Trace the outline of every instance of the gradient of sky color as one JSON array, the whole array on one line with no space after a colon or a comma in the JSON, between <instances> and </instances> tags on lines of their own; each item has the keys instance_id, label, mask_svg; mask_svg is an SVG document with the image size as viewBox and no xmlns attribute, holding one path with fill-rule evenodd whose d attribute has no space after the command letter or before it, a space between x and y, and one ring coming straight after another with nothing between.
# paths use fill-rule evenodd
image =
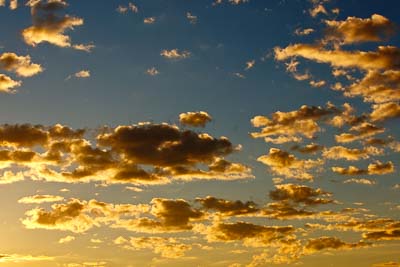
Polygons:
<instances>
[{"instance_id":1,"label":"gradient of sky color","mask_svg":"<svg viewBox=\"0 0 400 267\"><path fill-rule=\"evenodd\" d=\"M399 2L394 0L306 0L110 0L88 1L68 0L0 1L0 75L21 84L6 89L7 81L0 79L0 147L1 158L0 199L2 206L0 217L0 266L103 266L112 267L135 266L340 266L400 266L400 204L399 157L400 79ZM84 19L79 25L64 29L54 21L73 17ZM65 160L50 159L49 149L58 141L67 147L59 149ZM50 41L57 37L54 31L69 37L70 44L63 46ZM84 134L51 134L63 124L66 132L84 128ZM362 155L353 160L342 155L345 148L358 150ZM144 131L144 135L117 136L119 129ZM142 171L119 180L116 174L129 168ZM36 155L27 160L12 156L13 152L32 152ZM36 138L33 133L35 129L47 137L46 141L23 142ZM337 136L351 132L354 140L340 142ZM263 139L268 137L295 138L286 142ZM32 26L39 30L30 37L23 33ZM151 227L136 224L142 218L150 220ZM74 175L75 168L81 168L91 174ZM209 206L203 203L208 195L216 200ZM339 145L343 150L330 157L331 150ZM160 176L151 183L142 174ZM392 54L375 53L379 47L386 48ZM71 203L82 205L81 209L70 211ZM276 134L256 136L264 129ZM356 111L346 113L345 102ZM193 122L193 116L200 116L200 126ZM121 212L119 204L125 204L129 212ZM360 92L349 96L358 84ZM312 153L301 150L314 145ZM185 123L182 117L186 112L190 119ZM50 174L42 170L48 167L55 172ZM373 57L360 58L369 52ZM93 200L104 203L96 207ZM376 75L366 82L367 75ZM334 118L344 125L335 125ZM41 71L33 71L39 64Z\"/></svg>"}]
</instances>

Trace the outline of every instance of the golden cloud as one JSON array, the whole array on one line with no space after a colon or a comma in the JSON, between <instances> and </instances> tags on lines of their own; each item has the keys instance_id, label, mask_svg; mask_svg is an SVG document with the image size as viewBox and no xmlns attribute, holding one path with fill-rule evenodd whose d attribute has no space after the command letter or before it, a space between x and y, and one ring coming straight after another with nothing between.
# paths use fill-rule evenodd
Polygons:
<instances>
[{"instance_id":1,"label":"golden cloud","mask_svg":"<svg viewBox=\"0 0 400 267\"><path fill-rule=\"evenodd\" d=\"M205 127L206 124L212 120L212 118L207 112L201 111L197 111L199 112L193 112L181 113L179 116L179 121L181 124L190 126L197 127L202 126L200 127Z\"/></svg>"}]
</instances>

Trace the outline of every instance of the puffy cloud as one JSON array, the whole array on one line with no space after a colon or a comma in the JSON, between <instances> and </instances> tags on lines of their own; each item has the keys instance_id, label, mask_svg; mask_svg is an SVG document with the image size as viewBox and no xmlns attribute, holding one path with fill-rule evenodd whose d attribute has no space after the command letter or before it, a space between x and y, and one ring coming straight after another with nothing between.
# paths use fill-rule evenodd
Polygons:
<instances>
[{"instance_id":1,"label":"puffy cloud","mask_svg":"<svg viewBox=\"0 0 400 267\"><path fill-rule=\"evenodd\" d=\"M325 33L325 39L331 41L336 41L344 44L348 44L366 42L375 42L387 40L390 37L395 33L396 28L395 24L391 22L388 18L378 14L374 14L369 18L364 19L355 17L348 17L345 21L326 20L325 22L327 26Z\"/></svg>"},{"instance_id":2,"label":"puffy cloud","mask_svg":"<svg viewBox=\"0 0 400 267\"><path fill-rule=\"evenodd\" d=\"M286 237L294 232L295 228L291 226L266 226L260 225L239 221L240 222L228 223L222 223L216 222L211 226L206 228L206 232L207 238L209 242L222 242L239 241L243 241L246 246L265 246L270 243L274 241L282 239Z\"/></svg>"},{"instance_id":3,"label":"puffy cloud","mask_svg":"<svg viewBox=\"0 0 400 267\"><path fill-rule=\"evenodd\" d=\"M91 75L89 70L82 70L78 72L73 75L77 78L89 78Z\"/></svg>"},{"instance_id":4,"label":"puffy cloud","mask_svg":"<svg viewBox=\"0 0 400 267\"><path fill-rule=\"evenodd\" d=\"M344 92L345 96L352 97L359 96L363 97L364 101L369 102L378 103L382 103L400 100L400 71L396 70L387 70L383 71L375 70L369 70L362 79L361 81L357 81L351 84Z\"/></svg>"},{"instance_id":5,"label":"puffy cloud","mask_svg":"<svg viewBox=\"0 0 400 267\"><path fill-rule=\"evenodd\" d=\"M302 153L309 154L314 154L319 151L323 149L324 147L320 145L313 143L312 143L302 147L296 145L291 148L293 150L298 151Z\"/></svg>"},{"instance_id":6,"label":"puffy cloud","mask_svg":"<svg viewBox=\"0 0 400 267\"><path fill-rule=\"evenodd\" d=\"M75 44L71 46L74 48L74 49L84 51L90 53L88 52L92 52L92 51L96 46L92 44Z\"/></svg>"},{"instance_id":7,"label":"puffy cloud","mask_svg":"<svg viewBox=\"0 0 400 267\"><path fill-rule=\"evenodd\" d=\"M373 110L371 114L370 115L372 121L381 121L392 118L400 117L400 106L398 103L390 102L386 103L373 105Z\"/></svg>"},{"instance_id":8,"label":"puffy cloud","mask_svg":"<svg viewBox=\"0 0 400 267\"><path fill-rule=\"evenodd\" d=\"M162 257L172 259L179 258L185 256L185 252L186 252L192 249L193 246L182 243L180 243L178 239L174 238L162 237L131 237L129 241L122 237L120 237L113 241L115 243L122 246L124 249L135 250L151 249L154 253L158 254Z\"/></svg>"},{"instance_id":9,"label":"puffy cloud","mask_svg":"<svg viewBox=\"0 0 400 267\"><path fill-rule=\"evenodd\" d=\"M336 135L335 138L336 142L341 143L347 143L373 136L377 134L384 133L385 129L372 124L367 122L362 123L354 126L349 129L354 133L343 133L339 135Z\"/></svg>"},{"instance_id":10,"label":"puffy cloud","mask_svg":"<svg viewBox=\"0 0 400 267\"><path fill-rule=\"evenodd\" d=\"M154 17L148 17L144 19L144 24L154 24L156 22L156 18Z\"/></svg>"},{"instance_id":11,"label":"puffy cloud","mask_svg":"<svg viewBox=\"0 0 400 267\"><path fill-rule=\"evenodd\" d=\"M192 208L188 202L182 199L170 199L154 198L151 202L151 207L150 214L152 215L157 219L153 219L148 217L143 217L136 219L128 220L120 219L111 226L117 228L123 228L130 231L151 233L174 232L191 230L194 226L190 222L202 219L205 215L202 211Z\"/></svg>"},{"instance_id":12,"label":"puffy cloud","mask_svg":"<svg viewBox=\"0 0 400 267\"><path fill-rule=\"evenodd\" d=\"M38 208L33 209L26 212L26 217L22 222L26 228L31 229L41 228L42 229L53 229L67 231L71 231L77 233L84 232L88 230L92 227L94 223L93 219L84 213L85 203L82 202L76 199L72 199L71 201L66 204L52 204L52 211L45 211L44 209Z\"/></svg>"},{"instance_id":13,"label":"puffy cloud","mask_svg":"<svg viewBox=\"0 0 400 267\"><path fill-rule=\"evenodd\" d=\"M378 161L377 162L369 164L367 169L360 169L354 166L349 166L348 168L336 167L332 167L332 170L337 173L344 175L382 175L395 172L394 171L394 166L392 162L390 161L386 163L382 163Z\"/></svg>"},{"instance_id":14,"label":"puffy cloud","mask_svg":"<svg viewBox=\"0 0 400 267\"><path fill-rule=\"evenodd\" d=\"M191 55L192 54L188 51L180 51L177 49L172 49L170 50L162 50L160 54L162 56L168 59L174 59L176 60L189 58Z\"/></svg>"},{"instance_id":15,"label":"puffy cloud","mask_svg":"<svg viewBox=\"0 0 400 267\"><path fill-rule=\"evenodd\" d=\"M18 200L18 203L29 204L36 204L52 202L57 202L62 201L65 199L61 196L49 195L34 195L32 196L24 197Z\"/></svg>"},{"instance_id":16,"label":"puffy cloud","mask_svg":"<svg viewBox=\"0 0 400 267\"><path fill-rule=\"evenodd\" d=\"M146 70L146 74L150 75L151 76L155 76L159 74L159 71L154 67L152 67Z\"/></svg>"},{"instance_id":17,"label":"puffy cloud","mask_svg":"<svg viewBox=\"0 0 400 267\"><path fill-rule=\"evenodd\" d=\"M129 216L134 218L140 214L150 211L148 205L138 204L139 205L125 204L112 204L98 201L93 199L89 201L83 201L76 199L70 199L67 203L53 204L49 212L42 208L36 208L29 210L25 213L26 217L22 221L26 228L31 229L42 229L68 231L76 233L82 233L87 231L92 228L92 227L119 221L121 216Z\"/></svg>"},{"instance_id":18,"label":"puffy cloud","mask_svg":"<svg viewBox=\"0 0 400 267\"><path fill-rule=\"evenodd\" d=\"M354 243L347 243L343 241L336 237L331 237L323 236L321 237L309 240L305 247L305 252L306 254L310 254L323 250L344 250L358 248L363 247L371 245L370 244L360 241L362 242Z\"/></svg>"},{"instance_id":19,"label":"puffy cloud","mask_svg":"<svg viewBox=\"0 0 400 267\"><path fill-rule=\"evenodd\" d=\"M5 124L0 126L0 144L3 146L28 147L32 147L36 145L45 145L48 141L48 133L40 126L36 126L28 124L17 124L13 125Z\"/></svg>"},{"instance_id":20,"label":"puffy cloud","mask_svg":"<svg viewBox=\"0 0 400 267\"><path fill-rule=\"evenodd\" d=\"M369 146L362 149L352 148L354 149L341 146L332 146L334 147L326 148L323 152L323 157L330 159L338 160L339 159L344 159L352 161L354 161L362 159L367 159L372 155L381 155L383 154L383 150L375 147Z\"/></svg>"},{"instance_id":21,"label":"puffy cloud","mask_svg":"<svg viewBox=\"0 0 400 267\"><path fill-rule=\"evenodd\" d=\"M16 81L9 77L3 74L0 74L0 91L6 93L12 93L16 91L12 89L21 86L22 82L20 81Z\"/></svg>"},{"instance_id":22,"label":"puffy cloud","mask_svg":"<svg viewBox=\"0 0 400 267\"><path fill-rule=\"evenodd\" d=\"M319 5L315 5L312 9L309 9L309 14L313 17L315 17L319 15L319 14L323 14L328 15L328 13L326 9L322 4L317 4Z\"/></svg>"},{"instance_id":23,"label":"puffy cloud","mask_svg":"<svg viewBox=\"0 0 400 267\"><path fill-rule=\"evenodd\" d=\"M207 112L201 111L197 111L199 112L193 112L181 113L179 116L179 120L181 124L195 127L199 127L199 126L203 127L209 122L213 119L212 118Z\"/></svg>"},{"instance_id":24,"label":"puffy cloud","mask_svg":"<svg viewBox=\"0 0 400 267\"><path fill-rule=\"evenodd\" d=\"M304 185L286 184L279 185L275 185L276 189L270 192L269 196L272 200L281 201L292 202L296 204L302 203L308 205L316 205L333 203L334 201L330 199L331 193L326 192L319 188L318 189L314 189Z\"/></svg>"},{"instance_id":25,"label":"puffy cloud","mask_svg":"<svg viewBox=\"0 0 400 267\"><path fill-rule=\"evenodd\" d=\"M7 70L5 71L15 72L18 76L25 77L30 77L35 75L43 71L41 65L37 64L31 62L31 58L29 55L25 56L19 56L14 53L3 53L0 57L0 69Z\"/></svg>"},{"instance_id":26,"label":"puffy cloud","mask_svg":"<svg viewBox=\"0 0 400 267\"><path fill-rule=\"evenodd\" d=\"M313 87L319 88L322 87L326 85L326 81L323 80L317 81L312 80L308 83Z\"/></svg>"},{"instance_id":27,"label":"puffy cloud","mask_svg":"<svg viewBox=\"0 0 400 267\"><path fill-rule=\"evenodd\" d=\"M302 180L313 180L313 175L308 171L320 166L324 163L322 159L312 160L310 159L306 160L302 160L295 157L295 156L277 148L271 148L268 155L260 156L257 160L268 166L274 174L284 176L288 178L292 178Z\"/></svg>"},{"instance_id":28,"label":"puffy cloud","mask_svg":"<svg viewBox=\"0 0 400 267\"><path fill-rule=\"evenodd\" d=\"M317 212L307 210L303 207L299 208L297 207L300 202L294 202L288 199L285 199L278 202L269 203L266 208L262 210L262 214L270 218L281 220L285 220L311 218L315 217L317 214Z\"/></svg>"},{"instance_id":29,"label":"puffy cloud","mask_svg":"<svg viewBox=\"0 0 400 267\"><path fill-rule=\"evenodd\" d=\"M59 125L47 126L25 124L21 125L0 125L0 144L10 149L0 151L0 159L3 169L14 164L27 167L24 175L28 176L33 180L42 180L73 183L82 182L99 181L107 183L162 184L175 180L212 179L231 180L253 178L250 167L229 161L223 158L240 149L240 146L234 146L226 137L216 138L204 133L200 134L189 130L181 130L172 124L144 124L98 129L97 141L93 144L84 138L85 130L80 129L74 130L66 126Z\"/></svg>"},{"instance_id":30,"label":"puffy cloud","mask_svg":"<svg viewBox=\"0 0 400 267\"><path fill-rule=\"evenodd\" d=\"M67 235L69 236L66 236L62 238L60 238L58 242L59 244L63 244L71 242L76 239L75 238L74 236Z\"/></svg>"},{"instance_id":31,"label":"puffy cloud","mask_svg":"<svg viewBox=\"0 0 400 267\"><path fill-rule=\"evenodd\" d=\"M376 183L377 182L372 180L361 178L362 179L351 178L353 179L348 179L343 182L343 183L347 184L348 183L353 183L367 185L375 185Z\"/></svg>"},{"instance_id":32,"label":"puffy cloud","mask_svg":"<svg viewBox=\"0 0 400 267\"><path fill-rule=\"evenodd\" d=\"M338 49L336 50L327 50L319 45L301 44L293 44L295 45L290 45L285 48L276 47L274 50L275 54L275 58L279 61L294 57L301 57L321 63L327 63L334 67L351 68L358 68L364 70L371 70L386 69L399 68L398 63L400 59L400 51L397 47L391 46L379 46L377 51L367 51L369 52L355 50L353 51L346 51Z\"/></svg>"},{"instance_id":33,"label":"puffy cloud","mask_svg":"<svg viewBox=\"0 0 400 267\"><path fill-rule=\"evenodd\" d=\"M139 11L138 7L134 4L130 2L129 1L128 6L119 5L117 9L115 10L118 12L124 14L128 12L129 11L131 11L133 13L138 13Z\"/></svg>"},{"instance_id":34,"label":"puffy cloud","mask_svg":"<svg viewBox=\"0 0 400 267\"><path fill-rule=\"evenodd\" d=\"M328 103L326 108L304 105L298 110L287 112L283 112L279 111L272 114L271 118L263 116L256 116L251 121L254 127L262 128L260 132L254 132L250 134L254 138L269 138L265 141L273 142L277 140L267 137L276 136L278 139L283 137L286 140L296 140L292 138L301 138L298 136L303 136L309 138L313 138L315 134L321 130L316 121L324 118L328 116L340 112L336 107L329 103Z\"/></svg>"},{"instance_id":35,"label":"puffy cloud","mask_svg":"<svg viewBox=\"0 0 400 267\"><path fill-rule=\"evenodd\" d=\"M399 228L394 230L390 230L374 232L365 233L363 234L363 238L371 240L400 240L400 226Z\"/></svg>"},{"instance_id":36,"label":"puffy cloud","mask_svg":"<svg viewBox=\"0 0 400 267\"><path fill-rule=\"evenodd\" d=\"M31 2L31 12L33 20L33 25L27 28L22 31L22 36L24 40L28 45L35 46L41 43L46 42L61 47L72 47L71 41L69 36L65 34L65 31L73 29L76 26L80 26L84 23L83 19L67 15L57 15L57 11L63 10L68 4L62 0L55 0L53 1L49 1L45 3L41 1Z\"/></svg>"},{"instance_id":37,"label":"puffy cloud","mask_svg":"<svg viewBox=\"0 0 400 267\"><path fill-rule=\"evenodd\" d=\"M214 210L221 214L225 216L233 216L242 215L253 214L259 211L256 204L252 201L243 202L239 200L233 201L222 199L217 198L210 196L203 198L196 198L196 201L200 203L204 209L209 210Z\"/></svg>"}]
</instances>

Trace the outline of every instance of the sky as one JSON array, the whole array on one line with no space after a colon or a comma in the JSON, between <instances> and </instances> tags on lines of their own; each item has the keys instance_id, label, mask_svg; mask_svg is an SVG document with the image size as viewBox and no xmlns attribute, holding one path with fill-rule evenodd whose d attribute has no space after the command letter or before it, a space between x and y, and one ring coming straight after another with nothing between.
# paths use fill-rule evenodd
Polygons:
<instances>
[{"instance_id":1,"label":"sky","mask_svg":"<svg viewBox=\"0 0 400 267\"><path fill-rule=\"evenodd\" d=\"M84 267L189 266L242 267L271 266L400 267L400 182L399 178L400 126L400 22L398 1L350 0L107 0L89 1L67 0L0 0L0 203L0 267Z\"/></svg>"}]
</instances>

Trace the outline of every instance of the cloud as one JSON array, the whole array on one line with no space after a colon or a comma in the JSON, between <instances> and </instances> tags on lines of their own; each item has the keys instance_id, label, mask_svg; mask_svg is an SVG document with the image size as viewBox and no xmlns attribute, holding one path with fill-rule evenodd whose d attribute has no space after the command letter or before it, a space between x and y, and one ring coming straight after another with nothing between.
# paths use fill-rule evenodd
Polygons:
<instances>
[{"instance_id":1,"label":"cloud","mask_svg":"<svg viewBox=\"0 0 400 267\"><path fill-rule=\"evenodd\" d=\"M257 160L268 166L272 172L276 175L280 175L284 176L288 178L292 178L302 180L313 180L314 176L309 172L310 170L320 166L324 163L322 159L312 160L310 159L306 160L302 160L295 157L295 156L277 148L271 148L268 155L260 156Z\"/></svg>"},{"instance_id":2,"label":"cloud","mask_svg":"<svg viewBox=\"0 0 400 267\"><path fill-rule=\"evenodd\" d=\"M21 86L22 82L20 81L16 81L9 77L3 74L0 74L0 91L6 93L13 93L16 91L12 89Z\"/></svg>"},{"instance_id":3,"label":"cloud","mask_svg":"<svg viewBox=\"0 0 400 267\"><path fill-rule=\"evenodd\" d=\"M75 44L71 46L74 48L74 49L84 51L89 53L93 51L92 50L96 47L94 44Z\"/></svg>"},{"instance_id":4,"label":"cloud","mask_svg":"<svg viewBox=\"0 0 400 267\"><path fill-rule=\"evenodd\" d=\"M68 127L57 124L53 126L31 125L27 124L19 125L0 125L0 144L9 148L0 152L0 161L5 169L14 165L26 168L22 177L26 176L33 180L41 180L74 183L96 181L100 181L105 184L120 183L143 184L164 184L176 180L212 179L231 180L254 178L249 167L242 164L228 161L224 157L240 150L240 146L235 146L225 137L215 138L205 133L198 133L188 130L180 130L176 125L143 123L138 125L120 126L113 128L93 129L98 132L94 144L84 137L86 131L82 129L74 130ZM17 181L10 176L2 182Z\"/></svg>"},{"instance_id":5,"label":"cloud","mask_svg":"<svg viewBox=\"0 0 400 267\"><path fill-rule=\"evenodd\" d=\"M331 103L327 103L326 107L302 105L300 109L288 112L284 112L278 111L272 114L270 118L263 116L256 116L250 121L254 127L261 128L261 132L254 132L250 134L254 138L264 138L266 142L281 143L285 141L292 141L299 142L301 137L314 138L316 133L322 131L317 121L326 119L332 115L337 115L342 112Z\"/></svg>"},{"instance_id":6,"label":"cloud","mask_svg":"<svg viewBox=\"0 0 400 267\"><path fill-rule=\"evenodd\" d=\"M0 69L12 72L15 72L18 76L25 77L30 77L38 74L43 71L41 65L34 63L31 62L31 58L29 55L25 56L19 56L14 53L3 53L0 57Z\"/></svg>"},{"instance_id":7,"label":"cloud","mask_svg":"<svg viewBox=\"0 0 400 267\"><path fill-rule=\"evenodd\" d=\"M49 195L34 195L32 196L24 197L18 200L18 203L29 204L38 204L42 203L57 202L65 200L63 199L65 198L61 196Z\"/></svg>"},{"instance_id":8,"label":"cloud","mask_svg":"<svg viewBox=\"0 0 400 267\"><path fill-rule=\"evenodd\" d=\"M139 215L149 211L149 206L144 204L133 205L131 204L114 204L102 202L93 199L89 201L80 201L82 200L72 198L67 203L53 204L49 212L42 208L36 208L29 210L25 213L26 217L20 221L28 229L41 229L67 231L75 233L83 233L89 230L95 226L99 226L103 224L108 225L108 224L118 222L122 216L130 216L131 218L135 218Z\"/></svg>"},{"instance_id":9,"label":"cloud","mask_svg":"<svg viewBox=\"0 0 400 267\"><path fill-rule=\"evenodd\" d=\"M35 46L41 43L46 42L61 47L71 47L72 45L70 37L64 33L67 32L65 31L74 29L74 27L83 25L84 21L82 18L65 15L58 15L57 12L66 8L68 4L62 0L55 0L44 3L41 1L31 2L31 12L33 21L33 25L27 28L22 31L22 36L25 42L26 43L31 46ZM83 47L78 46L78 49Z\"/></svg>"},{"instance_id":10,"label":"cloud","mask_svg":"<svg viewBox=\"0 0 400 267\"><path fill-rule=\"evenodd\" d=\"M312 239L309 240L305 247L305 252L306 254L310 254L323 250L345 250L364 247L369 246L370 244L360 241L362 242L354 243L348 243L344 242L338 238L334 237L331 237L323 236L318 238Z\"/></svg>"},{"instance_id":11,"label":"cloud","mask_svg":"<svg viewBox=\"0 0 400 267\"><path fill-rule=\"evenodd\" d=\"M202 211L192 208L188 202L182 199L172 199L154 198L151 202L151 207L150 214L154 216L155 219L143 217L133 220L124 220L122 219L115 222L111 227L118 228L123 228L130 231L150 233L175 232L192 230L193 226L190 222L202 219L205 215Z\"/></svg>"},{"instance_id":12,"label":"cloud","mask_svg":"<svg viewBox=\"0 0 400 267\"><path fill-rule=\"evenodd\" d=\"M312 80L308 83L313 87L319 88L322 87L326 85L326 81L323 80L317 81Z\"/></svg>"},{"instance_id":13,"label":"cloud","mask_svg":"<svg viewBox=\"0 0 400 267\"><path fill-rule=\"evenodd\" d=\"M310 13L311 17L315 17L319 15L319 14L323 14L328 15L328 13L326 9L322 4L317 4L319 5L315 5L312 9L309 9L309 15Z\"/></svg>"},{"instance_id":14,"label":"cloud","mask_svg":"<svg viewBox=\"0 0 400 267\"><path fill-rule=\"evenodd\" d=\"M28 124L18 124L12 125L8 124L0 125L0 144L4 146L21 147L32 147L36 145L45 145L48 141L48 133L40 126L36 126Z\"/></svg>"},{"instance_id":15,"label":"cloud","mask_svg":"<svg viewBox=\"0 0 400 267\"><path fill-rule=\"evenodd\" d=\"M385 41L395 33L396 28L395 24L385 17L378 14L374 14L369 18L364 19L355 17L348 17L345 21L326 20L325 22L327 26L325 30L325 40L337 42L344 44L351 44L365 42L376 42Z\"/></svg>"},{"instance_id":16,"label":"cloud","mask_svg":"<svg viewBox=\"0 0 400 267\"><path fill-rule=\"evenodd\" d=\"M188 51L180 51L177 49L172 49L170 50L162 50L160 54L162 56L168 59L174 59L176 60L189 58L191 55L192 54Z\"/></svg>"},{"instance_id":17,"label":"cloud","mask_svg":"<svg viewBox=\"0 0 400 267\"><path fill-rule=\"evenodd\" d=\"M300 152L306 154L314 154L319 151L323 149L324 147L320 145L313 143L312 143L302 147L298 146L300 145L296 145L292 147L291 146L291 150L299 151Z\"/></svg>"},{"instance_id":18,"label":"cloud","mask_svg":"<svg viewBox=\"0 0 400 267\"><path fill-rule=\"evenodd\" d=\"M205 127L206 124L212 120L212 118L207 112L201 111L196 111L198 112L193 112L181 113L179 116L179 122L183 125L191 126L196 127Z\"/></svg>"},{"instance_id":19,"label":"cloud","mask_svg":"<svg viewBox=\"0 0 400 267\"><path fill-rule=\"evenodd\" d=\"M355 50L353 51L346 51L338 49L336 50L327 50L319 45L301 44L293 44L295 45L290 45L285 48L276 47L274 50L275 54L275 59L279 61L294 57L302 57L320 63L325 63L329 64L333 67L352 68L358 68L362 70L395 69L399 67L400 53L399 48L392 46L379 46L377 51L367 51L369 52Z\"/></svg>"},{"instance_id":20,"label":"cloud","mask_svg":"<svg viewBox=\"0 0 400 267\"><path fill-rule=\"evenodd\" d=\"M122 248L136 251L146 249L151 249L154 253L158 254L162 257L170 259L175 259L180 258L185 256L185 252L192 250L192 246L179 242L178 238L158 237L131 237L129 241L122 237L120 237L113 241L117 244L121 245Z\"/></svg>"},{"instance_id":21,"label":"cloud","mask_svg":"<svg viewBox=\"0 0 400 267\"><path fill-rule=\"evenodd\" d=\"M154 17L148 17L144 19L144 24L154 24L156 22L156 18Z\"/></svg>"},{"instance_id":22,"label":"cloud","mask_svg":"<svg viewBox=\"0 0 400 267\"><path fill-rule=\"evenodd\" d=\"M198 17L189 12L187 12L186 15L186 17L191 24L196 24L198 20Z\"/></svg>"},{"instance_id":23,"label":"cloud","mask_svg":"<svg viewBox=\"0 0 400 267\"><path fill-rule=\"evenodd\" d=\"M200 203L204 209L208 210L212 210L216 211L222 215L227 216L235 216L242 215L253 214L259 211L256 204L252 201L243 202L239 200L233 201L222 199L217 198L210 196L203 198L196 198L196 201Z\"/></svg>"},{"instance_id":24,"label":"cloud","mask_svg":"<svg viewBox=\"0 0 400 267\"><path fill-rule=\"evenodd\" d=\"M246 61L246 65L245 70L248 70L254 67L255 63L255 60L251 60L247 62Z\"/></svg>"},{"instance_id":25,"label":"cloud","mask_svg":"<svg viewBox=\"0 0 400 267\"><path fill-rule=\"evenodd\" d=\"M371 114L370 115L372 121L383 121L391 118L395 118L400 117L400 105L397 103L391 102L389 103L379 104L373 105L373 110Z\"/></svg>"},{"instance_id":26,"label":"cloud","mask_svg":"<svg viewBox=\"0 0 400 267\"><path fill-rule=\"evenodd\" d=\"M265 246L274 241L282 239L294 232L295 228L291 226L267 226L254 224L241 221L231 223L222 223L216 222L211 226L206 228L206 237L209 242L220 242L243 241L246 246L250 246L259 247Z\"/></svg>"},{"instance_id":27,"label":"cloud","mask_svg":"<svg viewBox=\"0 0 400 267\"><path fill-rule=\"evenodd\" d=\"M367 185L375 185L376 183L377 182L372 180L361 178L362 179L350 178L352 179L348 179L343 182L345 184L349 183L353 183Z\"/></svg>"},{"instance_id":28,"label":"cloud","mask_svg":"<svg viewBox=\"0 0 400 267\"><path fill-rule=\"evenodd\" d=\"M118 12L124 14L128 12L129 11L131 11L133 13L138 13L139 11L138 7L134 4L130 2L129 2L127 6L119 5L117 9L115 10Z\"/></svg>"},{"instance_id":29,"label":"cloud","mask_svg":"<svg viewBox=\"0 0 400 267\"><path fill-rule=\"evenodd\" d=\"M146 70L146 74L150 75L151 76L155 76L159 74L160 72L154 67L152 67Z\"/></svg>"},{"instance_id":30,"label":"cloud","mask_svg":"<svg viewBox=\"0 0 400 267\"><path fill-rule=\"evenodd\" d=\"M336 142L341 143L347 143L352 142L357 140L361 140L384 132L385 128L379 127L368 122L363 122L350 128L350 131L354 132L352 133L343 133L339 135L336 135L335 138Z\"/></svg>"},{"instance_id":31,"label":"cloud","mask_svg":"<svg viewBox=\"0 0 400 267\"><path fill-rule=\"evenodd\" d=\"M349 148L341 146L335 146L328 148L324 149L323 154L322 154L324 158L336 160L341 159L345 159L351 161L356 161L362 159L367 159L372 155L381 155L383 154L383 150L375 147L369 146L362 149L353 148Z\"/></svg>"},{"instance_id":32,"label":"cloud","mask_svg":"<svg viewBox=\"0 0 400 267\"><path fill-rule=\"evenodd\" d=\"M69 236L66 236L62 238L59 239L58 243L61 244L69 243L73 241L74 239L75 241L75 237L73 236L67 235Z\"/></svg>"},{"instance_id":33,"label":"cloud","mask_svg":"<svg viewBox=\"0 0 400 267\"><path fill-rule=\"evenodd\" d=\"M88 78L92 75L91 74L89 70L82 70L78 72L73 75L77 78Z\"/></svg>"},{"instance_id":34,"label":"cloud","mask_svg":"<svg viewBox=\"0 0 400 267\"><path fill-rule=\"evenodd\" d=\"M363 238L371 240L400 240L400 226L399 228L394 230L390 230L374 232L365 233L363 234Z\"/></svg>"},{"instance_id":35,"label":"cloud","mask_svg":"<svg viewBox=\"0 0 400 267\"><path fill-rule=\"evenodd\" d=\"M349 166L348 168L336 167L332 167L332 170L337 173L344 175L382 175L392 173L394 172L394 166L392 162L390 161L386 163L382 163L378 161L375 162L368 165L368 169L360 169L354 166Z\"/></svg>"},{"instance_id":36,"label":"cloud","mask_svg":"<svg viewBox=\"0 0 400 267\"><path fill-rule=\"evenodd\" d=\"M275 185L276 189L270 192L269 196L272 200L281 201L292 202L296 204L316 205L333 203L334 201L330 199L331 193L326 192L319 188L318 189L314 189L304 185L286 184L279 185Z\"/></svg>"},{"instance_id":37,"label":"cloud","mask_svg":"<svg viewBox=\"0 0 400 267\"><path fill-rule=\"evenodd\" d=\"M297 28L294 32L295 35L302 36L309 35L314 32L314 29L310 28L300 29L302 28Z\"/></svg>"},{"instance_id":38,"label":"cloud","mask_svg":"<svg viewBox=\"0 0 400 267\"><path fill-rule=\"evenodd\" d=\"M66 231L70 231L75 233L79 233L84 232L88 230L94 225L94 220L84 213L85 203L80 201L76 199L72 199L71 201L66 204L52 204L52 211L45 211L44 209L38 208L33 209L26 212L26 218L22 222L26 228L31 229L52 229Z\"/></svg>"},{"instance_id":39,"label":"cloud","mask_svg":"<svg viewBox=\"0 0 400 267\"><path fill-rule=\"evenodd\" d=\"M13 254L0 254L0 263L24 263L42 261L53 261L54 259L54 257L46 256L42 255L38 256L31 255Z\"/></svg>"}]
</instances>

